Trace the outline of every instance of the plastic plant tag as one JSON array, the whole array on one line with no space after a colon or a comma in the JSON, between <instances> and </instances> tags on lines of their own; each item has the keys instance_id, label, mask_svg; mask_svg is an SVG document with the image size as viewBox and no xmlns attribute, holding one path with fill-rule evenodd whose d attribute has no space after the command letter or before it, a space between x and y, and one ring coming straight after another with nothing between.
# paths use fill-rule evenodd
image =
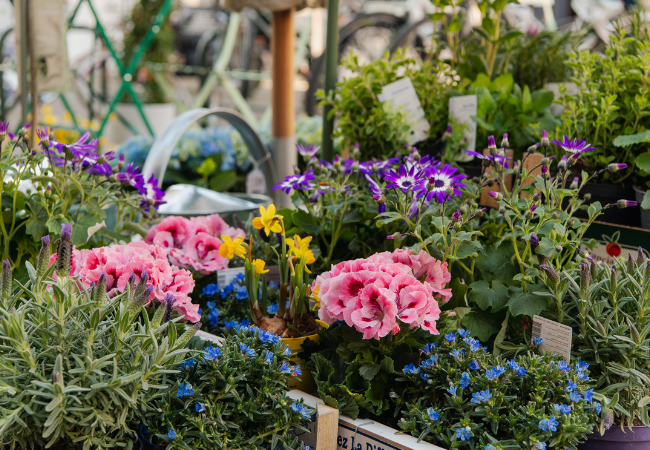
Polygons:
<instances>
[{"instance_id":1,"label":"plastic plant tag","mask_svg":"<svg viewBox=\"0 0 650 450\"><path fill-rule=\"evenodd\" d=\"M450 118L455 119L459 124L467 126L464 131L467 142L467 150L471 150L474 151L476 147L476 136L477 124L471 118L472 116L476 116L478 104L476 95L468 95L466 96L451 97L449 100L449 110ZM464 159L459 159L462 161L468 161L474 158L472 156L462 153Z\"/></svg>"},{"instance_id":2,"label":"plastic plant tag","mask_svg":"<svg viewBox=\"0 0 650 450\"><path fill-rule=\"evenodd\" d=\"M266 194L266 180L265 176L263 172L257 168L248 173L246 179L246 194Z\"/></svg>"},{"instance_id":3,"label":"plastic plant tag","mask_svg":"<svg viewBox=\"0 0 650 450\"><path fill-rule=\"evenodd\" d=\"M538 348L544 352L550 352L563 358L565 363L569 364L570 359L572 336L572 328L568 326L560 324L554 321L536 315L533 317L532 338L542 338L542 342Z\"/></svg>"},{"instance_id":4,"label":"plastic plant tag","mask_svg":"<svg viewBox=\"0 0 650 450\"><path fill-rule=\"evenodd\" d=\"M426 140L428 136L430 125L425 118L424 111L411 80L408 76L387 85L382 88L382 92L378 97L381 102L390 102L395 109L402 109L410 115L409 120L411 127L411 131L409 139L409 144L414 144Z\"/></svg>"},{"instance_id":5,"label":"plastic plant tag","mask_svg":"<svg viewBox=\"0 0 650 450\"><path fill-rule=\"evenodd\" d=\"M244 274L244 267L240 267L236 268L232 268L221 270L217 272L217 281L220 286L224 286L230 284L235 278L239 274Z\"/></svg>"}]
</instances>

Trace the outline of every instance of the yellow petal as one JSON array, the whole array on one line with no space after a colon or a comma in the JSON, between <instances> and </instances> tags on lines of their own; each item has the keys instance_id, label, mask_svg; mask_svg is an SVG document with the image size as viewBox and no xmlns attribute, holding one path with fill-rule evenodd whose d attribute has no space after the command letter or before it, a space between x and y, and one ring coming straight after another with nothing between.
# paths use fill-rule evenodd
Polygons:
<instances>
[{"instance_id":1,"label":"yellow petal","mask_svg":"<svg viewBox=\"0 0 650 450\"><path fill-rule=\"evenodd\" d=\"M220 237L221 238L224 244L228 244L232 242L232 238L231 240L230 236L224 235Z\"/></svg>"},{"instance_id":2,"label":"yellow petal","mask_svg":"<svg viewBox=\"0 0 650 450\"><path fill-rule=\"evenodd\" d=\"M228 246L224 244L223 244L219 247L219 251L218 252L220 256L224 258L228 258Z\"/></svg>"},{"instance_id":3,"label":"yellow petal","mask_svg":"<svg viewBox=\"0 0 650 450\"><path fill-rule=\"evenodd\" d=\"M271 217L275 216L276 210L274 204L270 204L267 211L267 215L270 217Z\"/></svg>"},{"instance_id":4,"label":"yellow petal","mask_svg":"<svg viewBox=\"0 0 650 450\"><path fill-rule=\"evenodd\" d=\"M265 227L264 226L260 217L255 217L252 222L253 227L257 229L261 229Z\"/></svg>"},{"instance_id":5,"label":"yellow petal","mask_svg":"<svg viewBox=\"0 0 650 450\"><path fill-rule=\"evenodd\" d=\"M275 233L281 233L282 231L282 227L279 222L275 222L270 228L271 231ZM267 234L268 236L268 233Z\"/></svg>"}]
</instances>

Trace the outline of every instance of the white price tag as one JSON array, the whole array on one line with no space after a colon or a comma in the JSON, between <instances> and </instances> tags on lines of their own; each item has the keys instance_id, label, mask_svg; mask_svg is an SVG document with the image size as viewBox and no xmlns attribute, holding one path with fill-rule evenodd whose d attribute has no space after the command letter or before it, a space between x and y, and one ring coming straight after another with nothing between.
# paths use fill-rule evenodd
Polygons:
<instances>
[{"instance_id":1,"label":"white price tag","mask_svg":"<svg viewBox=\"0 0 650 450\"><path fill-rule=\"evenodd\" d=\"M397 109L402 108L410 115L409 120L411 127L411 134L408 141L412 145L427 139L430 125L425 118L425 114L412 82L409 77L406 77L382 87L382 92L378 97L381 102L389 102Z\"/></svg>"},{"instance_id":2,"label":"white price tag","mask_svg":"<svg viewBox=\"0 0 650 450\"><path fill-rule=\"evenodd\" d=\"M537 338L542 338L542 342L539 347L543 352L550 352L563 358L565 363L569 364L570 359L572 336L572 328L570 327L536 315L533 318L532 337Z\"/></svg>"},{"instance_id":3,"label":"white price tag","mask_svg":"<svg viewBox=\"0 0 650 450\"><path fill-rule=\"evenodd\" d=\"M246 179L246 194L266 194L266 181L265 176L262 171L257 168L248 173Z\"/></svg>"},{"instance_id":4,"label":"white price tag","mask_svg":"<svg viewBox=\"0 0 650 450\"><path fill-rule=\"evenodd\" d=\"M466 127L464 132L468 142L466 149L469 150L475 151L476 147L476 136L477 124L470 118L477 115L477 95L468 95L466 96L451 97L449 100L449 111L450 117L455 119L460 124L464 124ZM465 161L473 160L473 157L462 152L463 158L458 160Z\"/></svg>"},{"instance_id":5,"label":"white price tag","mask_svg":"<svg viewBox=\"0 0 650 450\"><path fill-rule=\"evenodd\" d=\"M222 287L227 285L231 283L235 278L239 274L244 274L244 267L239 267L237 268L232 268L221 270L217 272L217 280L218 284Z\"/></svg>"}]
</instances>

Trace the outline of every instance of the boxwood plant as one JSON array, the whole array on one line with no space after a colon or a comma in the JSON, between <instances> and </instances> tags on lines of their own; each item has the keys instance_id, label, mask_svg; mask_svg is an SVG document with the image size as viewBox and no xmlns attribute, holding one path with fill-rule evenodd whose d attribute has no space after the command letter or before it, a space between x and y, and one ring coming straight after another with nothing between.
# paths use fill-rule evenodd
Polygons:
<instances>
[{"instance_id":1,"label":"boxwood plant","mask_svg":"<svg viewBox=\"0 0 650 450\"><path fill-rule=\"evenodd\" d=\"M486 450L509 449L544 450L549 449L573 449L590 432L601 411L602 405L595 401L591 381L588 376L588 365L579 360L570 365L550 354L541 356L532 350L523 355L511 360L486 352L484 347L465 330L459 329L457 333L447 333L439 343L424 346L419 364L405 367L403 371L409 386L402 396L394 395L399 403L405 403L407 409L399 423L401 429L419 438L449 448L465 448ZM542 343L536 339L533 348Z\"/></svg>"}]
</instances>

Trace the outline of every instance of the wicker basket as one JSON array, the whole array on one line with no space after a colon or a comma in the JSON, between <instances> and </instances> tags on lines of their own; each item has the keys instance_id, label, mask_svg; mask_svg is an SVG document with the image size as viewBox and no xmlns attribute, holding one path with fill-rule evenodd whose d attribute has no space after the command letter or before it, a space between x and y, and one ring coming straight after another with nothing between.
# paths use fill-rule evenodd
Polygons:
<instances>
[{"instance_id":1,"label":"wicker basket","mask_svg":"<svg viewBox=\"0 0 650 450\"><path fill-rule=\"evenodd\" d=\"M239 11L245 7L256 9L264 9L272 11L282 11L294 8L298 10L305 8L317 8L326 6L326 0L224 0L223 4L224 8L236 11Z\"/></svg>"}]
</instances>

